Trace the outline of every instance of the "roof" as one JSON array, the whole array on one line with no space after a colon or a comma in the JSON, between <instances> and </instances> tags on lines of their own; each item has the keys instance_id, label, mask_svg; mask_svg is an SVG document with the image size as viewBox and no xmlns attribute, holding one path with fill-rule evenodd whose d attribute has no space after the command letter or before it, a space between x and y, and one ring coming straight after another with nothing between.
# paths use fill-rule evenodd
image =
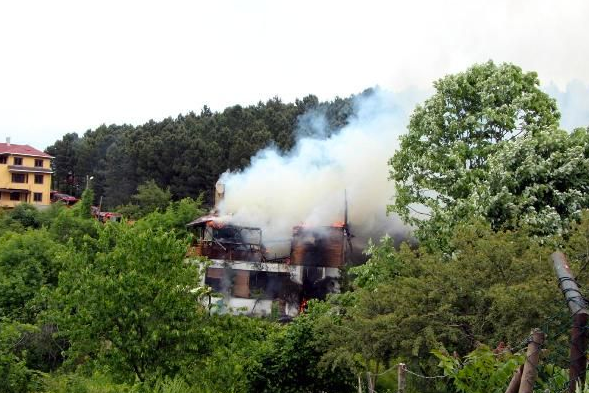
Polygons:
<instances>
[{"instance_id":1,"label":"roof","mask_svg":"<svg viewBox=\"0 0 589 393\"><path fill-rule=\"evenodd\" d=\"M218 217L217 215L210 214L212 215L206 215L198 218L187 224L186 225L187 227L196 226L200 224L206 224L207 222L214 221L219 218Z\"/></svg>"},{"instance_id":2,"label":"roof","mask_svg":"<svg viewBox=\"0 0 589 393\"><path fill-rule=\"evenodd\" d=\"M34 148L28 145L9 144L5 143L0 143L0 154L14 154L21 155L38 157L47 158L54 158L48 154L44 152Z\"/></svg>"},{"instance_id":3,"label":"roof","mask_svg":"<svg viewBox=\"0 0 589 393\"><path fill-rule=\"evenodd\" d=\"M201 226L205 226L210 223L214 223L216 227L223 227L225 226L239 228L247 230L255 230L259 231L261 228L240 225L227 221L227 215L224 219L215 214L211 214L202 216L185 225L188 227Z\"/></svg>"}]
</instances>

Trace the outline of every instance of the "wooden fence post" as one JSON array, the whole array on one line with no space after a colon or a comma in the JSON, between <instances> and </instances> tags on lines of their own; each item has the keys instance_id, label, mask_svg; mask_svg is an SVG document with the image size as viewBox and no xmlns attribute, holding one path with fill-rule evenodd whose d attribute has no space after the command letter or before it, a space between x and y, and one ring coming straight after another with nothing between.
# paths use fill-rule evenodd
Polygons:
<instances>
[{"instance_id":1,"label":"wooden fence post","mask_svg":"<svg viewBox=\"0 0 589 393\"><path fill-rule=\"evenodd\" d=\"M398 392L396 393L405 393L406 383L406 367L404 363L400 363L397 365L398 371Z\"/></svg>"},{"instance_id":2,"label":"wooden fence post","mask_svg":"<svg viewBox=\"0 0 589 393\"><path fill-rule=\"evenodd\" d=\"M511 380L505 393L518 393L521 383L522 376L523 370L523 365L516 370Z\"/></svg>"},{"instance_id":3,"label":"wooden fence post","mask_svg":"<svg viewBox=\"0 0 589 393\"><path fill-rule=\"evenodd\" d=\"M573 326L571 330L570 364L569 371L569 392L574 393L577 383L584 384L587 362L586 356L587 342L587 325L589 313L586 302L580 291L564 254L560 252L554 252L551 256L554 269L559 281L559 285L564 295L570 310L573 317Z\"/></svg>"},{"instance_id":4,"label":"wooden fence post","mask_svg":"<svg viewBox=\"0 0 589 393\"><path fill-rule=\"evenodd\" d=\"M525 361L518 393L533 393L533 388L537 374L537 368L539 361L540 350L544 340L544 333L538 329L533 329L531 335L531 339L528 344Z\"/></svg>"}]
</instances>

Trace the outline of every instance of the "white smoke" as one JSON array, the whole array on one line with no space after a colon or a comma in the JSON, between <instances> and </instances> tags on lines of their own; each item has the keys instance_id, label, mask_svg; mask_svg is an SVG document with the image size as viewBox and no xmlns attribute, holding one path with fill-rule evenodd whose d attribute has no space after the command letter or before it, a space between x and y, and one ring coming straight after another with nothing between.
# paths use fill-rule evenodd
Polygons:
<instances>
[{"instance_id":1,"label":"white smoke","mask_svg":"<svg viewBox=\"0 0 589 393\"><path fill-rule=\"evenodd\" d=\"M424 94L416 90L410 90L398 95L375 88L372 94L355 97L355 115L350 120L348 125L329 137L323 128L328 126L321 114L305 114L304 119L314 125L315 135L301 138L290 153L282 154L273 148L264 149L252 158L251 165L243 171L224 173L219 181L225 185L225 196L219 207L220 216L232 214L231 221L243 225L261 227L266 245L282 239L290 239L293 227L302 223L315 226L326 226L344 219L345 193L347 193L348 217L352 233L360 238L379 237L387 233L393 236L405 236L407 229L396 216L386 216L386 208L394 194L393 184L388 179L388 161L398 147L398 136L405 132L410 113Z\"/></svg>"}]
</instances>

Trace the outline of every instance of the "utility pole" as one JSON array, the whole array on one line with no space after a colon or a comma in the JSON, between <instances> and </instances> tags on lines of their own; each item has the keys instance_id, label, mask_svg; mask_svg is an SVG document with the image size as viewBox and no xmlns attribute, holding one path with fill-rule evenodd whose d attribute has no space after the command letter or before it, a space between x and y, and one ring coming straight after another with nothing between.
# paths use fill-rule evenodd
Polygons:
<instances>
[{"instance_id":1,"label":"utility pole","mask_svg":"<svg viewBox=\"0 0 589 393\"><path fill-rule=\"evenodd\" d=\"M528 344L525 361L518 393L533 393L533 388L537 374L537 368L539 361L540 350L544 340L544 333L538 329L534 329L531 333L530 341Z\"/></svg>"},{"instance_id":2,"label":"utility pole","mask_svg":"<svg viewBox=\"0 0 589 393\"><path fill-rule=\"evenodd\" d=\"M570 364L569 371L569 392L574 393L578 382L584 385L587 362L586 356L587 342L587 333L586 329L588 320L589 312L587 308L587 304L580 291L573 275L570 269L565 255L561 252L554 252L551 256L552 263L559 282L560 287L564 295L572 315L573 321L573 326L571 330Z\"/></svg>"},{"instance_id":3,"label":"utility pole","mask_svg":"<svg viewBox=\"0 0 589 393\"><path fill-rule=\"evenodd\" d=\"M90 181L94 179L94 176L86 175L86 189L90 188L89 187L89 185Z\"/></svg>"}]
</instances>

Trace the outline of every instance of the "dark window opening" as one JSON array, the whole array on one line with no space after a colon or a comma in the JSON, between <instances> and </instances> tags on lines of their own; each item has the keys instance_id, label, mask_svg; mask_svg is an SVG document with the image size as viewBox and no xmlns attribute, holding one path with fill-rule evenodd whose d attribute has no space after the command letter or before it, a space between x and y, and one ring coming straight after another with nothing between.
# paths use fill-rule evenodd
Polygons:
<instances>
[{"instance_id":1,"label":"dark window opening","mask_svg":"<svg viewBox=\"0 0 589 393\"><path fill-rule=\"evenodd\" d=\"M42 202L42 193L34 193L34 201L37 202Z\"/></svg>"},{"instance_id":2,"label":"dark window opening","mask_svg":"<svg viewBox=\"0 0 589 393\"><path fill-rule=\"evenodd\" d=\"M11 192L10 195L10 200L13 201L18 201L20 200L20 196L21 194L17 192Z\"/></svg>"},{"instance_id":3,"label":"dark window opening","mask_svg":"<svg viewBox=\"0 0 589 393\"><path fill-rule=\"evenodd\" d=\"M0 156L0 164L7 164L7 156Z\"/></svg>"},{"instance_id":4,"label":"dark window opening","mask_svg":"<svg viewBox=\"0 0 589 393\"><path fill-rule=\"evenodd\" d=\"M259 292L264 292L266 288L268 281L268 273L264 271L250 271L250 289L252 293Z\"/></svg>"},{"instance_id":5,"label":"dark window opening","mask_svg":"<svg viewBox=\"0 0 589 393\"><path fill-rule=\"evenodd\" d=\"M215 278L207 276L205 278L205 284L211 287L214 292L221 292L222 290L221 278Z\"/></svg>"},{"instance_id":6,"label":"dark window opening","mask_svg":"<svg viewBox=\"0 0 589 393\"><path fill-rule=\"evenodd\" d=\"M42 175L35 175L35 184L43 184L44 176Z\"/></svg>"},{"instance_id":7,"label":"dark window opening","mask_svg":"<svg viewBox=\"0 0 589 393\"><path fill-rule=\"evenodd\" d=\"M35 159L34 166L37 167L43 167L43 160L41 159Z\"/></svg>"},{"instance_id":8,"label":"dark window opening","mask_svg":"<svg viewBox=\"0 0 589 393\"><path fill-rule=\"evenodd\" d=\"M14 165L22 165L22 157L14 157L13 160Z\"/></svg>"},{"instance_id":9,"label":"dark window opening","mask_svg":"<svg viewBox=\"0 0 589 393\"><path fill-rule=\"evenodd\" d=\"M26 174L23 174L13 173L12 176L12 182L15 183L27 183Z\"/></svg>"}]
</instances>

